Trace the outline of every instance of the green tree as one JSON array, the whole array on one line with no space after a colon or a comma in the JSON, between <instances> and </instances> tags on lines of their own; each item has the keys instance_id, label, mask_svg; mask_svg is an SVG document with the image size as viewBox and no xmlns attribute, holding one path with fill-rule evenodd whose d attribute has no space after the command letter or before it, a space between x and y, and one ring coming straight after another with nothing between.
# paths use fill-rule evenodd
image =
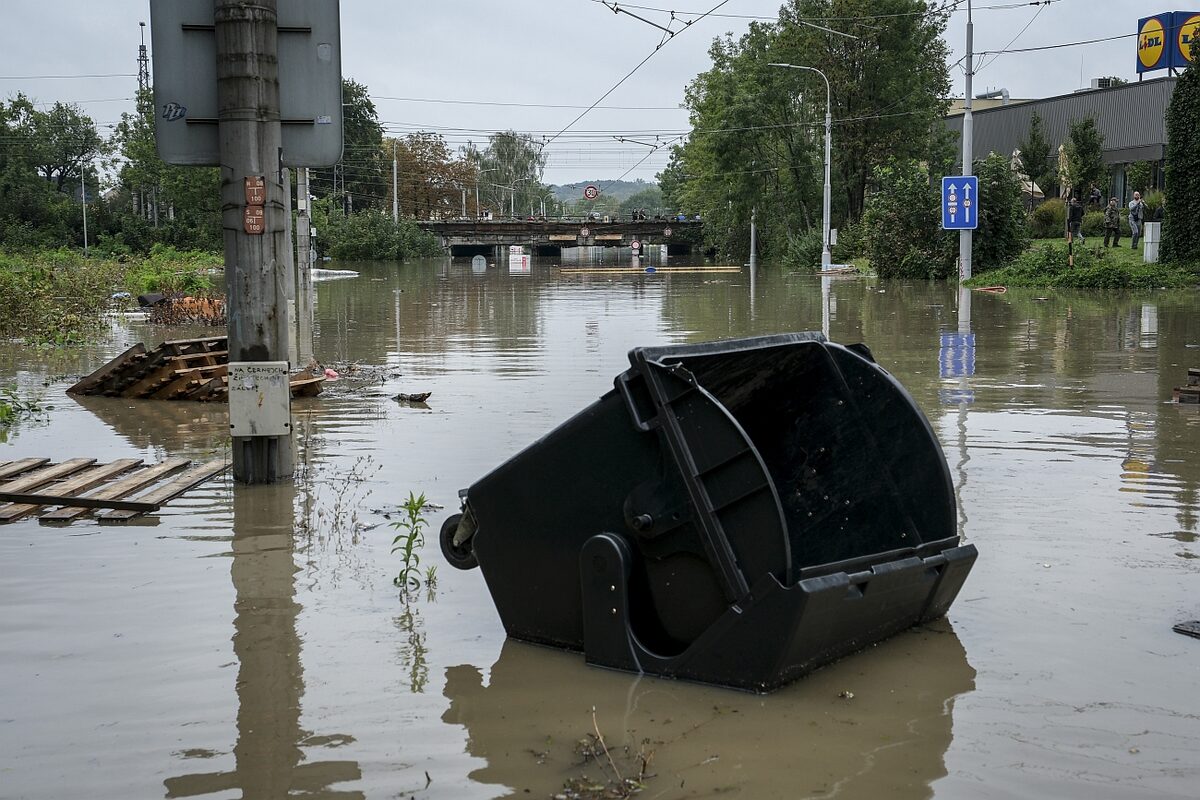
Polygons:
<instances>
[{"instance_id":1,"label":"green tree","mask_svg":"<svg viewBox=\"0 0 1200 800\"><path fill-rule=\"evenodd\" d=\"M1085 199L1091 185L1101 186L1107 171L1103 161L1102 151L1104 136L1097 128L1095 118L1089 117L1071 123L1068 140L1066 144L1067 172L1073 193Z\"/></svg>"},{"instance_id":2,"label":"green tree","mask_svg":"<svg viewBox=\"0 0 1200 800\"><path fill-rule=\"evenodd\" d=\"M1161 253L1163 261L1196 261L1197 244L1200 240L1200 66L1200 38L1192 44L1192 62L1176 84L1166 115L1166 124L1169 147L1165 176L1165 192L1168 202L1162 234Z\"/></svg>"},{"instance_id":3,"label":"green tree","mask_svg":"<svg viewBox=\"0 0 1200 800\"><path fill-rule=\"evenodd\" d=\"M834 116L833 221L839 228L861 216L869 180L876 166L890 158L911 159L940 164L946 159L945 137L933 134L945 110L949 86L945 44L940 37L949 15L942 3L935 8L923 0L788 0L775 23L752 23L746 34L736 40L729 36L716 40L710 48L712 67L691 82L685 95L693 131L659 179L668 205L705 216L708 242L730 256L746 253L751 210L758 208L763 253L780 257L797 238L821 225L823 147L826 85L817 74L771 67L772 62L817 67L829 77ZM811 24L811 19L823 19L857 38L833 35Z\"/></svg>"},{"instance_id":4,"label":"green tree","mask_svg":"<svg viewBox=\"0 0 1200 800\"><path fill-rule=\"evenodd\" d=\"M155 139L155 117L151 92L139 92L136 113L124 113L114 132L112 145L119 157L116 162L119 193L111 208L107 233L117 238L119 242L147 253L154 242L161 242L188 249L221 250L222 234L220 211L220 176L218 167L188 167L168 165L158 155Z\"/></svg>"},{"instance_id":5,"label":"green tree","mask_svg":"<svg viewBox=\"0 0 1200 800\"><path fill-rule=\"evenodd\" d=\"M1054 173L1054 166L1051 162L1052 149L1051 145L1044 135L1041 115L1034 111L1031 118L1029 131L1026 138L1019 145L1021 170L1032 182L1040 187L1048 198ZM1030 207L1032 208L1033 198L1033 188L1031 187Z\"/></svg>"},{"instance_id":6,"label":"green tree","mask_svg":"<svg viewBox=\"0 0 1200 800\"><path fill-rule=\"evenodd\" d=\"M335 204L344 210L391 209L390 185L391 151L384 152L383 127L378 119L378 113L365 85L343 78L343 151L341 160L334 167L310 171L310 182L314 195L335 198Z\"/></svg>"},{"instance_id":7,"label":"green tree","mask_svg":"<svg viewBox=\"0 0 1200 800\"><path fill-rule=\"evenodd\" d=\"M866 254L880 278L946 278L954 274L957 236L940 228L940 197L931 184L931 177L916 160L902 160L877 168L874 177L875 188L868 197L862 220Z\"/></svg>"},{"instance_id":8,"label":"green tree","mask_svg":"<svg viewBox=\"0 0 1200 800\"><path fill-rule=\"evenodd\" d=\"M476 171L474 164L465 157L456 159L441 135L425 132L417 132L394 141L398 165L399 203L401 215L422 219L460 216L462 193L465 189L468 196L468 209L473 208ZM385 144L385 151L390 155L393 145Z\"/></svg>"},{"instance_id":9,"label":"green tree","mask_svg":"<svg viewBox=\"0 0 1200 800\"><path fill-rule=\"evenodd\" d=\"M478 172L481 204L499 216L511 212L519 216L533 204L537 204L550 191L541 181L546 159L541 143L529 136L510 130L491 135L486 149L479 151L469 144L463 157L473 164Z\"/></svg>"},{"instance_id":10,"label":"green tree","mask_svg":"<svg viewBox=\"0 0 1200 800\"><path fill-rule=\"evenodd\" d=\"M973 237L972 262L974 271L982 272L1005 266L1025 249L1028 242L1028 231L1020 182L1012 170L1008 158L994 153L984 159L975 161L974 172L979 181L978 226Z\"/></svg>"},{"instance_id":11,"label":"green tree","mask_svg":"<svg viewBox=\"0 0 1200 800\"><path fill-rule=\"evenodd\" d=\"M627 215L640 210L651 216L665 213L666 209L663 202L663 191L657 186L651 186L626 198L620 205L620 214Z\"/></svg>"},{"instance_id":12,"label":"green tree","mask_svg":"<svg viewBox=\"0 0 1200 800\"><path fill-rule=\"evenodd\" d=\"M1144 161L1129 165L1126 171L1126 177L1127 187L1130 192L1135 191L1146 193L1150 187L1152 176L1152 167L1150 163Z\"/></svg>"}]
</instances>

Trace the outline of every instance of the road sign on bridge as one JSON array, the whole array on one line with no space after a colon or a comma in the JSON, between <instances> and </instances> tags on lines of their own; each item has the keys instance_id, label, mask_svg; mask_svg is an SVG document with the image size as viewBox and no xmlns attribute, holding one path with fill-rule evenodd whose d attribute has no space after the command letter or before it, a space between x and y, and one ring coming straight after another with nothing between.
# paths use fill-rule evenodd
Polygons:
<instances>
[{"instance_id":1,"label":"road sign on bridge","mask_svg":"<svg viewBox=\"0 0 1200 800\"><path fill-rule=\"evenodd\" d=\"M978 178L974 176L945 176L942 181L942 228L948 230L975 230L978 225Z\"/></svg>"}]
</instances>

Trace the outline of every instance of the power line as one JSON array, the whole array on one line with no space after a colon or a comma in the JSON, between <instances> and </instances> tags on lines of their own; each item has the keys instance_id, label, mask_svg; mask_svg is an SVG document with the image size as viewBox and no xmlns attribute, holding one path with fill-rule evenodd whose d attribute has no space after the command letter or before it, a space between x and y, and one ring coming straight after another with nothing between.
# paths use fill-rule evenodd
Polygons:
<instances>
[{"instance_id":1,"label":"power line","mask_svg":"<svg viewBox=\"0 0 1200 800\"><path fill-rule=\"evenodd\" d=\"M89 79L112 78L133 78L137 77L136 73L110 73L106 74L88 74L66 75L0 75L0 80L32 80L55 79Z\"/></svg>"},{"instance_id":2,"label":"power line","mask_svg":"<svg viewBox=\"0 0 1200 800\"><path fill-rule=\"evenodd\" d=\"M1102 38L1034 47L996 51L977 51L975 55L994 55L1024 53L1049 50L1093 44L1137 37L1140 33L1134 33Z\"/></svg>"},{"instance_id":3,"label":"power line","mask_svg":"<svg viewBox=\"0 0 1200 800\"><path fill-rule=\"evenodd\" d=\"M570 109L581 109L592 108L600 110L644 111L679 111L688 109L682 106L597 106L591 107L579 105L490 101L422 98L378 96L372 95L371 100L380 100L440 104L508 107L525 108Z\"/></svg>"}]
</instances>

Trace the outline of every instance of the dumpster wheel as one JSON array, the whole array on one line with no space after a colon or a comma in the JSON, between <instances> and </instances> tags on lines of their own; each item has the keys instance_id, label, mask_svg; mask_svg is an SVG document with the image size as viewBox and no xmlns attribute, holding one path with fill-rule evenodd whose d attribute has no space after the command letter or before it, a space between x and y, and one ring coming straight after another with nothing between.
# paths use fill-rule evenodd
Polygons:
<instances>
[{"instance_id":1,"label":"dumpster wheel","mask_svg":"<svg viewBox=\"0 0 1200 800\"><path fill-rule=\"evenodd\" d=\"M471 570L479 565L471 543L474 531L470 531L469 536L456 545L455 540L461 524L464 520L464 514L455 514L446 519L440 530L439 541L443 555L452 567L463 570Z\"/></svg>"}]
</instances>

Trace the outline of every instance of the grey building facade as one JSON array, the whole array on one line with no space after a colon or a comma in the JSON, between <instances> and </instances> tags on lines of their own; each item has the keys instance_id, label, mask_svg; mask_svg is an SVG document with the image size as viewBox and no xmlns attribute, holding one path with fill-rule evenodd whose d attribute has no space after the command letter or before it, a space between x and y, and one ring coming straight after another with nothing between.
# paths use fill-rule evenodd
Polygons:
<instances>
[{"instance_id":1,"label":"grey building facade","mask_svg":"<svg viewBox=\"0 0 1200 800\"><path fill-rule=\"evenodd\" d=\"M1111 181L1106 196L1117 196L1123 203L1128 199L1124 168L1136 162L1151 162L1154 185L1160 188L1163 163L1167 157L1166 110L1178 79L1173 76L1102 89L1088 90L1060 96L1011 104L974 112L973 144L976 159L994 152L1009 157L1028 134L1034 112L1042 118L1043 133L1055 152L1067 141L1071 123L1090 117L1096 118L1097 129L1103 136L1103 158L1111 169ZM961 137L963 117L958 114L946 118L945 125L956 136Z\"/></svg>"}]
</instances>

